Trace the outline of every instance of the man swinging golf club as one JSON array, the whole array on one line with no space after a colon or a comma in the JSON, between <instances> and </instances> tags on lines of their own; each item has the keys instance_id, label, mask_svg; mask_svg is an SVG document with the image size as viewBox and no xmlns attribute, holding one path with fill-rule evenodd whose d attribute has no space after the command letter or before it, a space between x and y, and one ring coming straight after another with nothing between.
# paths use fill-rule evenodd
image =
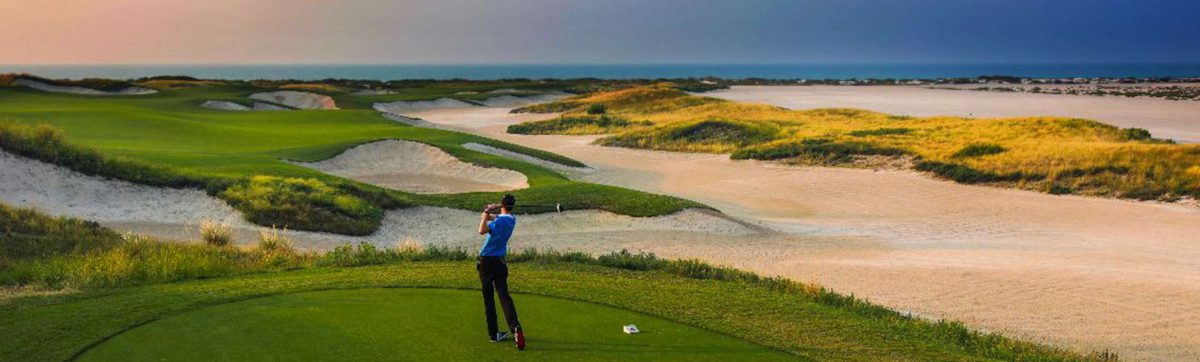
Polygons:
<instances>
[{"instance_id":1,"label":"man swinging golf club","mask_svg":"<svg viewBox=\"0 0 1200 362\"><path fill-rule=\"evenodd\" d=\"M484 208L478 228L480 235L487 235L478 258L477 268L481 282L489 339L494 343L505 339L508 333L498 331L497 318L493 293L497 294L509 328L514 337L518 350L525 350L525 338L518 319L516 310L507 286L508 268L504 260L507 250L508 243L516 224L516 219L512 212L515 205L515 197L506 193L502 198L500 204L489 204Z\"/></svg>"}]
</instances>

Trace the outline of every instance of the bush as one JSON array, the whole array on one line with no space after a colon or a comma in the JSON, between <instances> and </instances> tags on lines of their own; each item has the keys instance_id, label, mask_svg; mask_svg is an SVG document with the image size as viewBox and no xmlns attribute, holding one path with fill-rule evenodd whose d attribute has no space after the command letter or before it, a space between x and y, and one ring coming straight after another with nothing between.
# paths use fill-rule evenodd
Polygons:
<instances>
[{"instance_id":1,"label":"bush","mask_svg":"<svg viewBox=\"0 0 1200 362\"><path fill-rule=\"evenodd\" d=\"M1148 130L1140 128L1125 128L1121 130L1121 132L1125 139L1129 141L1144 141L1151 140L1152 137L1150 132Z\"/></svg>"},{"instance_id":2,"label":"bush","mask_svg":"<svg viewBox=\"0 0 1200 362\"><path fill-rule=\"evenodd\" d=\"M849 135L857 137L876 136L897 135L901 135L910 133L912 129L904 128L879 128L881 129L863 130L858 130L850 132L849 131Z\"/></svg>"},{"instance_id":3,"label":"bush","mask_svg":"<svg viewBox=\"0 0 1200 362\"><path fill-rule=\"evenodd\" d=\"M951 155L952 158L967 158L998 154L1007 150L1004 147L993 144L979 143L981 144L972 144L968 145Z\"/></svg>"},{"instance_id":4,"label":"bush","mask_svg":"<svg viewBox=\"0 0 1200 362\"><path fill-rule=\"evenodd\" d=\"M288 229L278 229L274 227L269 228L260 230L259 233L258 248L261 250L270 252L287 251L292 251L294 248L294 243L286 234Z\"/></svg>"},{"instance_id":5,"label":"bush","mask_svg":"<svg viewBox=\"0 0 1200 362\"><path fill-rule=\"evenodd\" d=\"M219 223L209 220L202 220L199 225L199 227L201 238L207 245L222 247L230 245L232 241L232 230L230 225L226 223Z\"/></svg>"},{"instance_id":6,"label":"bush","mask_svg":"<svg viewBox=\"0 0 1200 362\"><path fill-rule=\"evenodd\" d=\"M586 113L590 115L599 115L606 114L607 110L606 106L602 103L594 103L589 106Z\"/></svg>"}]
</instances>

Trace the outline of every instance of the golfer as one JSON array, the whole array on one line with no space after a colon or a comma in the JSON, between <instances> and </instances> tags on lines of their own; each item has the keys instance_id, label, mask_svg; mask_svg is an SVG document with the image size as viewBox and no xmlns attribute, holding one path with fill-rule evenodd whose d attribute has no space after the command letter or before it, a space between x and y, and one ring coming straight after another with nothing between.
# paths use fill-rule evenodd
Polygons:
<instances>
[{"instance_id":1,"label":"golfer","mask_svg":"<svg viewBox=\"0 0 1200 362\"><path fill-rule=\"evenodd\" d=\"M478 229L480 235L487 235L479 254L477 268L481 282L489 339L493 342L503 341L509 333L498 332L497 318L493 293L498 294L509 330L513 334L517 348L522 351L525 347L525 340L512 299L509 293L507 284L508 268L504 260L507 250L508 243L516 225L516 219L512 212L515 205L515 198L508 193L502 197L500 204L489 204L484 208Z\"/></svg>"}]
</instances>

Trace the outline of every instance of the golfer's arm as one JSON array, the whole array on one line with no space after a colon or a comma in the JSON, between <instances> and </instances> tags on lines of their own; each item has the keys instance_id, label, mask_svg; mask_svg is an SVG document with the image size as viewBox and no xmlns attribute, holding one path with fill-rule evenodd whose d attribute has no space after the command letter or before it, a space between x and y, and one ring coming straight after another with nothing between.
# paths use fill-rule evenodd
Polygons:
<instances>
[{"instance_id":1,"label":"golfer's arm","mask_svg":"<svg viewBox=\"0 0 1200 362\"><path fill-rule=\"evenodd\" d=\"M482 235L486 234L490 232L490 228L487 223L495 216L493 216L485 211L481 216L480 223L478 229L479 234Z\"/></svg>"}]
</instances>

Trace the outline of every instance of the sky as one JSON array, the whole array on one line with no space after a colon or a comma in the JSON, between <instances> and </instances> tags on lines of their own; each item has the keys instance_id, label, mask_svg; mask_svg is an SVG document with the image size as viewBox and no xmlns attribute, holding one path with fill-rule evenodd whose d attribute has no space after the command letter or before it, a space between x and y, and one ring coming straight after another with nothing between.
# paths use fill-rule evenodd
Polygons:
<instances>
[{"instance_id":1,"label":"sky","mask_svg":"<svg viewBox=\"0 0 1200 362\"><path fill-rule=\"evenodd\" d=\"M585 63L593 64L690 63L1030 63L1200 62L1200 1L1016 0L605 0L601 1L535 0L429 0L416 1L336 0L1 0L0 64L195 64L290 63L313 64L348 63L378 64Z\"/></svg>"}]
</instances>

